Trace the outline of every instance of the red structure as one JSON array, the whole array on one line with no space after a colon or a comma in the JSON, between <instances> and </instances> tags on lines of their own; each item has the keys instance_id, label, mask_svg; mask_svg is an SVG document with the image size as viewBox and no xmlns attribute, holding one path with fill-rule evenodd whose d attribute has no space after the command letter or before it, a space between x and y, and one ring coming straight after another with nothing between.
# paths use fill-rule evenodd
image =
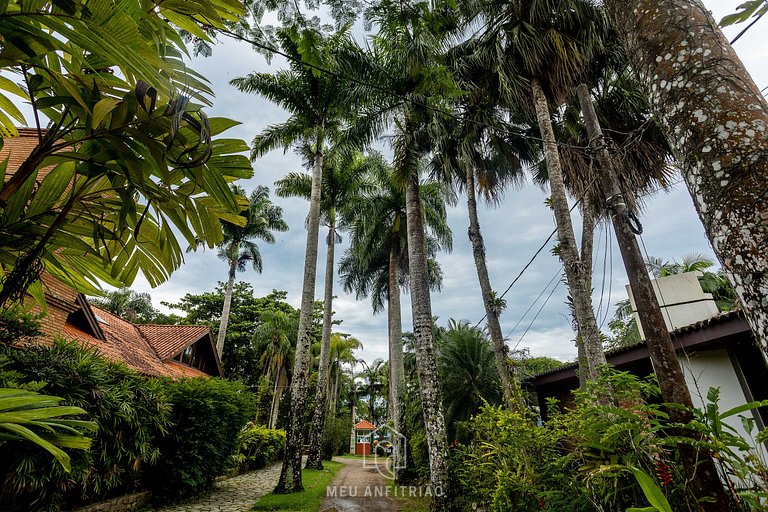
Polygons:
<instances>
[{"instance_id":1,"label":"red structure","mask_svg":"<svg viewBox=\"0 0 768 512\"><path fill-rule=\"evenodd\" d=\"M369 455L371 452L371 433L378 428L371 423L365 420L363 420L354 425L356 442L355 447L355 455Z\"/></svg>"}]
</instances>

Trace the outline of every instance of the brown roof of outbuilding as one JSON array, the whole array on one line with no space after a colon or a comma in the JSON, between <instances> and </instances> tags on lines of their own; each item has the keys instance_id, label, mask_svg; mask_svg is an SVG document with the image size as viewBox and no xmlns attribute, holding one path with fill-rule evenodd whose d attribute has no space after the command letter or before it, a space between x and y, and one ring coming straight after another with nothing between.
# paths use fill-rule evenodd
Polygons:
<instances>
[{"instance_id":1,"label":"brown roof of outbuilding","mask_svg":"<svg viewBox=\"0 0 768 512\"><path fill-rule=\"evenodd\" d=\"M727 312L723 312L714 317L696 322L692 324L678 328L670 332L673 341L678 337L685 335L689 335L716 326L739 319L743 319L744 315L741 310L738 309ZM532 379L536 379L544 376L561 372L567 370L578 368L578 362L569 362L559 367L547 370L533 376ZM610 358L638 348L646 345L646 341L641 341L631 345L610 350L605 353L606 357Z\"/></svg>"}]
</instances>

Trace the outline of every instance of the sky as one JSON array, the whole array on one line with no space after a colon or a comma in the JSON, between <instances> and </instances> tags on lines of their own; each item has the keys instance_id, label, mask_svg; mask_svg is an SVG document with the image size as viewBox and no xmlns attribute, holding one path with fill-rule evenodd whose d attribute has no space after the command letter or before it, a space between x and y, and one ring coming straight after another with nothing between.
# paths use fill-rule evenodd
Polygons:
<instances>
[{"instance_id":1,"label":"sky","mask_svg":"<svg viewBox=\"0 0 768 512\"><path fill-rule=\"evenodd\" d=\"M532 356L547 356L569 361L575 358L574 334L566 304L566 286L559 282L560 261L548 251L552 241L505 296L507 307L501 318L502 329L511 348L527 348ZM508 191L501 205L491 210L481 204L479 215L485 241L491 282L495 290L503 292L554 229L552 213L543 203L549 192L528 182L520 188ZM216 97L207 115L230 117L243 123L227 132L226 137L239 137L249 142L268 125L285 121L289 114L259 96L241 93L227 83L233 78L253 72L274 72L286 63L277 57L269 64L246 44L222 39L210 58L195 58L189 65L210 80ZM642 239L648 254L665 260L680 259L684 254L699 253L715 259L684 183L670 191L648 198L640 217L644 227ZM454 239L453 252L437 255L444 274L443 290L432 295L433 312L442 326L450 319L465 320L475 324L482 318L484 311L467 232L466 203L461 200L447 212ZM282 208L290 231L278 234L276 245L260 244L265 270L259 275L251 268L237 277L251 284L259 297L275 289L287 291L287 299L295 308L300 306L306 231L304 222L309 206L305 200L272 198ZM153 289L139 276L132 289L150 293L156 306L162 301L174 302L187 293L197 294L212 290L218 281L226 280L227 265L217 258L214 250L186 254L184 264L165 283ZM334 306L335 318L343 321L338 330L355 335L365 346L358 356L370 361L387 357L386 314L373 315L368 299L359 301L340 288L337 275ZM602 226L595 235L594 307L600 324L606 329L616 302L626 298L626 278L617 246ZM761 21L733 46L760 88L768 86L768 45L759 42L768 28L768 21ZM300 158L291 152L274 151L253 162L254 177L240 184L249 192L258 185L270 186L288 172L302 171ZM743 0L712 0L704 2L718 20L736 9ZM318 256L316 298L322 298L325 246L322 242ZM405 294L402 302L404 331L411 331L410 298ZM724 30L729 39L739 32L743 25ZM337 255L341 255L348 245L345 233ZM575 228L579 234L579 218L574 214ZM357 42L365 42L361 32Z\"/></svg>"}]
</instances>

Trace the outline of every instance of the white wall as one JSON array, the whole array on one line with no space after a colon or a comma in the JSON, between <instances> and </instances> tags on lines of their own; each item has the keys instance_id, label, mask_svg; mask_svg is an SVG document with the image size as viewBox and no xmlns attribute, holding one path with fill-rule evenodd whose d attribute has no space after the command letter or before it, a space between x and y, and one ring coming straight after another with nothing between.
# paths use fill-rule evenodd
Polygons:
<instances>
[{"instance_id":1,"label":"white wall","mask_svg":"<svg viewBox=\"0 0 768 512\"><path fill-rule=\"evenodd\" d=\"M707 402L706 396L710 387L720 387L719 410L723 412L746 403L750 401L743 391L735 370L726 350L720 349L692 353L686 356L683 352L678 354L692 398L694 407L702 409ZM737 433L748 441L754 444L754 437L757 433L757 425L750 436L743 428L738 414L727 419L723 421L736 429ZM764 460L768 460L768 453L761 443L758 447ZM753 417L751 411L740 414L743 416Z\"/></svg>"},{"instance_id":2,"label":"white wall","mask_svg":"<svg viewBox=\"0 0 768 512\"><path fill-rule=\"evenodd\" d=\"M717 316L719 312L711 294L702 292L698 277L703 275L699 272L690 272L651 280L658 302L661 307L666 326L669 331ZM645 338L637 313L633 295L629 285L625 285L640 332L641 338Z\"/></svg>"}]
</instances>

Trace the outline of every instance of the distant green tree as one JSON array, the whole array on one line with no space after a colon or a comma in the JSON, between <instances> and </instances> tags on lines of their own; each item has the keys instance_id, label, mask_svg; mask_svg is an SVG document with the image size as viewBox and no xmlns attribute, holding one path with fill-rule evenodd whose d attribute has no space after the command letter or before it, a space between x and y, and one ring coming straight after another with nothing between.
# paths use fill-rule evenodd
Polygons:
<instances>
[{"instance_id":1,"label":"distant green tree","mask_svg":"<svg viewBox=\"0 0 768 512\"><path fill-rule=\"evenodd\" d=\"M112 291L107 291L102 298L96 297L88 299L92 304L132 323L150 323L155 322L159 312L153 307L150 294L137 292L125 287Z\"/></svg>"},{"instance_id":2,"label":"distant green tree","mask_svg":"<svg viewBox=\"0 0 768 512\"><path fill-rule=\"evenodd\" d=\"M253 334L260 321L261 316L267 312L280 312L290 315L297 315L296 310L285 301L287 292L274 290L264 297L256 297L250 284L243 282L236 282L233 287L229 326L227 332L226 342L229 349L224 353L223 362L226 375L230 378L240 379L255 390L258 386L258 382L261 371L259 348L253 342ZM219 283L214 291L201 294L187 294L176 303L162 302L165 306L184 312L185 316L180 323L209 325L215 333L220 323L220 317L225 299L226 283Z\"/></svg>"},{"instance_id":3,"label":"distant green tree","mask_svg":"<svg viewBox=\"0 0 768 512\"><path fill-rule=\"evenodd\" d=\"M445 409L448 440L456 439L457 422L466 421L479 411L484 401L494 404L502 404L502 390L493 347L488 335L483 331L465 322L458 322L451 319L446 330L439 334L437 352L438 367Z\"/></svg>"}]
</instances>

